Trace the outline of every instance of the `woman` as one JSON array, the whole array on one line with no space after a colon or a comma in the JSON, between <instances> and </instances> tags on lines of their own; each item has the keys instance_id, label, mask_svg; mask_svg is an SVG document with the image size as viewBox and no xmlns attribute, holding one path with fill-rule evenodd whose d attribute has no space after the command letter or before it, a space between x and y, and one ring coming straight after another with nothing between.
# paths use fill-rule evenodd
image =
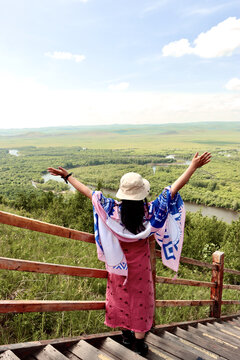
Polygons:
<instances>
[{"instance_id":1,"label":"woman","mask_svg":"<svg viewBox=\"0 0 240 360\"><path fill-rule=\"evenodd\" d=\"M77 180L63 168L47 168L52 175L60 175L65 181L69 181L77 190L92 200L94 209L95 235L99 259L105 261L108 272L108 280L106 294L106 311L105 324L110 327L121 327L123 331L123 344L129 347L134 344L134 350L139 354L144 356L147 352L148 348L144 341L145 334L152 327L154 311L154 292L152 278L148 238L152 233L162 249L162 259L164 264L177 272L182 246L185 215L182 200L178 192L188 181L196 170L210 161L211 153L205 152L200 156L196 153L186 171L169 187L164 189L155 201L147 203L146 198L149 193L150 185L148 181L136 173L127 173L121 178L119 190L115 196L123 201L119 202L112 199L105 198L101 192L94 192Z\"/></svg>"}]
</instances>

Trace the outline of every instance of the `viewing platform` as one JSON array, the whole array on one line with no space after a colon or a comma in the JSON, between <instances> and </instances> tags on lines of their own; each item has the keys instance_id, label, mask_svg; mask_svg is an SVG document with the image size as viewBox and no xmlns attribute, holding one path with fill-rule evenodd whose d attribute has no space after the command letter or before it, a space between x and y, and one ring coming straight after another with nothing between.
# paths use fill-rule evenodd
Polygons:
<instances>
[{"instance_id":1,"label":"viewing platform","mask_svg":"<svg viewBox=\"0 0 240 360\"><path fill-rule=\"evenodd\" d=\"M239 292L240 285L223 284L224 273L230 273L236 276L240 276L240 271L224 268L224 253L217 251L213 254L213 262L209 263L181 256L181 263L189 264L208 269L211 273L211 282L180 278L174 279L156 275L156 262L161 256L161 252L155 249L155 240L150 237L151 261L155 290L159 283L178 285L205 287L210 288L209 300L165 300L155 299L155 307L204 306L210 306L210 317L206 319L200 319L192 321L162 325L155 324L146 337L146 342L149 347L149 352L146 358L154 360L161 359L171 360L181 359L185 360L220 359L238 360L240 356L240 313L221 316L221 306L231 304L240 305L240 300L222 300L222 289L231 289ZM109 360L114 359L142 359L144 358L121 344L121 331L115 331L106 333L73 337L4 345L0 345L0 359L25 359L29 360L40 359L54 359L58 360L69 359ZM0 313L49 312L83 310L99 310L105 308L105 301L65 301L43 300L0 300ZM107 270L47 263L0 257L0 269L7 270L82 277L107 278ZM0 223L75 240L94 243L94 238L93 234L86 233L0 211Z\"/></svg>"}]
</instances>

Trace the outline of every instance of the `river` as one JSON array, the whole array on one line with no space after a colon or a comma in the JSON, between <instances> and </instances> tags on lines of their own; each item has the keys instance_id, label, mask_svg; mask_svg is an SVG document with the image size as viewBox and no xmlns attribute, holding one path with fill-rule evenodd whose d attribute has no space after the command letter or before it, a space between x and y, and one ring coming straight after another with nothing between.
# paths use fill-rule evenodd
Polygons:
<instances>
[{"instance_id":1,"label":"river","mask_svg":"<svg viewBox=\"0 0 240 360\"><path fill-rule=\"evenodd\" d=\"M231 224L232 221L235 221L239 219L240 215L240 213L228 209L213 207L209 207L204 205L192 203L187 201L184 202L186 210L192 212L196 212L200 210L203 216L213 217L214 215L218 220L222 220L227 223ZM63 178L52 176L54 175L48 174L44 174L46 175L43 175L44 182L46 182L51 179L57 181L64 182ZM111 189L102 189L103 193L107 196L115 197L116 191ZM68 184L70 188L71 191L75 191L74 187L70 184ZM93 190L95 190L95 186L87 185Z\"/></svg>"},{"instance_id":2,"label":"river","mask_svg":"<svg viewBox=\"0 0 240 360\"><path fill-rule=\"evenodd\" d=\"M41 177L44 179L44 183L45 183L49 180L54 180L56 181L65 183L64 179L63 179L59 176L55 176L48 173L46 174L45 174ZM71 191L75 191L75 189L69 182L68 185Z\"/></svg>"}]
</instances>

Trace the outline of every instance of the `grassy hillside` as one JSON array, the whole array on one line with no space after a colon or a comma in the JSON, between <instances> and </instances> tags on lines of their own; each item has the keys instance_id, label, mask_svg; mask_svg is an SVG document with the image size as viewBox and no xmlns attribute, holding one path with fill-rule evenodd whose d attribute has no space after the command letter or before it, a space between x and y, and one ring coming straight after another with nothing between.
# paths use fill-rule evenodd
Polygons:
<instances>
[{"instance_id":1,"label":"grassy hillside","mask_svg":"<svg viewBox=\"0 0 240 360\"><path fill-rule=\"evenodd\" d=\"M149 125L121 125L82 127L72 127L48 128L12 130L0 130L0 147L7 148L11 147L34 146L42 146L46 147L53 146L79 146L91 148L121 149L128 148L147 149L150 151L157 151L165 149L184 148L190 149L197 146L200 150L204 148L212 149L212 146L228 147L233 148L239 146L240 140L239 134L240 130L240 122L203 122L201 123L175 124Z\"/></svg>"}]
</instances>

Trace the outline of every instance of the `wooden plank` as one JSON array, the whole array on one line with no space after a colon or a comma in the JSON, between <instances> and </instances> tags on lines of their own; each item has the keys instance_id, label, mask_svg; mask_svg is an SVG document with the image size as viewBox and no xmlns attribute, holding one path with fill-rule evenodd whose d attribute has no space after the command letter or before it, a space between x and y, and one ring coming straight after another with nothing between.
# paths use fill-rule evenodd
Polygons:
<instances>
[{"instance_id":1,"label":"wooden plank","mask_svg":"<svg viewBox=\"0 0 240 360\"><path fill-rule=\"evenodd\" d=\"M233 320L229 320L228 323L234 326L236 326L240 328L240 321L239 321L236 319L231 319Z\"/></svg>"},{"instance_id":2,"label":"wooden plank","mask_svg":"<svg viewBox=\"0 0 240 360\"><path fill-rule=\"evenodd\" d=\"M240 340L240 329L237 327L232 326L232 325L227 322L225 323L214 323L214 326L219 329L220 329L224 332L226 333L226 332L231 334L235 334Z\"/></svg>"},{"instance_id":3,"label":"wooden plank","mask_svg":"<svg viewBox=\"0 0 240 360\"><path fill-rule=\"evenodd\" d=\"M177 343L184 348L190 351L197 356L195 357L198 358L198 357L205 360L217 360L218 358L219 357L209 351L181 338L169 332L165 331L164 331L162 336L163 338L173 342L173 343Z\"/></svg>"},{"instance_id":4,"label":"wooden plank","mask_svg":"<svg viewBox=\"0 0 240 360\"><path fill-rule=\"evenodd\" d=\"M139 360L143 360L145 358L125 347L119 343L108 337L101 343L99 349L102 350L103 350L109 353L116 359L122 360L123 359Z\"/></svg>"},{"instance_id":5,"label":"wooden plank","mask_svg":"<svg viewBox=\"0 0 240 360\"><path fill-rule=\"evenodd\" d=\"M180 337L195 344L195 345L200 346L209 351L218 355L221 359L224 358L230 360L238 360L238 359L234 353L234 356L232 357L231 358L232 354L227 348L227 350L222 346L208 338L205 338L194 333L189 331L184 330L180 328L177 328L173 333Z\"/></svg>"},{"instance_id":6,"label":"wooden plank","mask_svg":"<svg viewBox=\"0 0 240 360\"><path fill-rule=\"evenodd\" d=\"M64 227L52 224L29 218L1 211L0 212L0 223L9 225L40 232L53 235L82 241L91 243L95 243L94 236L95 235Z\"/></svg>"},{"instance_id":7,"label":"wooden plank","mask_svg":"<svg viewBox=\"0 0 240 360\"><path fill-rule=\"evenodd\" d=\"M240 345L239 339L235 338L227 333L222 331L211 324L204 325L202 324L198 324L197 329L199 329L201 331L211 334L217 338L222 340L235 346L240 349L239 347Z\"/></svg>"},{"instance_id":8,"label":"wooden plank","mask_svg":"<svg viewBox=\"0 0 240 360\"><path fill-rule=\"evenodd\" d=\"M52 346L51 345L47 345L47 346L33 354L36 359L39 360L67 360L67 357L65 356L57 350Z\"/></svg>"},{"instance_id":9,"label":"wooden plank","mask_svg":"<svg viewBox=\"0 0 240 360\"><path fill-rule=\"evenodd\" d=\"M41 349L45 346L49 344L54 345L54 347L60 351L63 349L68 348L83 339L84 340L90 341L94 339L103 339L109 336L113 338L118 337L123 333L120 331L113 331L109 332L94 334L76 336L63 338L51 339L36 341L4 345L0 345L0 353L1 353L7 350L11 350L15 352L17 356L23 357L27 354L32 353L35 349L35 351Z\"/></svg>"},{"instance_id":10,"label":"wooden plank","mask_svg":"<svg viewBox=\"0 0 240 360\"><path fill-rule=\"evenodd\" d=\"M16 259L0 257L0 269L20 271L53 274L84 277L107 278L107 274L108 274L106 270L90 268L85 268L74 266L46 263Z\"/></svg>"},{"instance_id":11,"label":"wooden plank","mask_svg":"<svg viewBox=\"0 0 240 360\"><path fill-rule=\"evenodd\" d=\"M185 306L203 306L212 305L214 304L214 300L156 300L155 305L157 307L168 307Z\"/></svg>"},{"instance_id":12,"label":"wooden plank","mask_svg":"<svg viewBox=\"0 0 240 360\"><path fill-rule=\"evenodd\" d=\"M197 286L202 287L215 288L216 286L216 284L211 282L200 281L187 279L183 279L179 278L175 279L167 277L156 276L156 283L175 284L180 285Z\"/></svg>"},{"instance_id":13,"label":"wooden plank","mask_svg":"<svg viewBox=\"0 0 240 360\"><path fill-rule=\"evenodd\" d=\"M222 305L232 305L230 304L235 305L233 304L237 305L240 305L240 300L222 300Z\"/></svg>"},{"instance_id":14,"label":"wooden plank","mask_svg":"<svg viewBox=\"0 0 240 360\"><path fill-rule=\"evenodd\" d=\"M170 354L163 350L153 345L148 343L148 351L147 358L150 360L179 360L179 357L173 356L175 355Z\"/></svg>"},{"instance_id":15,"label":"wooden plank","mask_svg":"<svg viewBox=\"0 0 240 360\"><path fill-rule=\"evenodd\" d=\"M146 337L146 342L149 344L153 345L162 350L166 351L169 355L173 355L181 359L188 360L196 360L196 356L190 351L185 349L180 345L178 343L174 343L159 336L157 336L151 333L147 333L149 334Z\"/></svg>"},{"instance_id":16,"label":"wooden plank","mask_svg":"<svg viewBox=\"0 0 240 360\"><path fill-rule=\"evenodd\" d=\"M79 360L80 359L81 360L81 358L75 355L67 350L66 350L62 352L68 359L73 360Z\"/></svg>"},{"instance_id":17,"label":"wooden plank","mask_svg":"<svg viewBox=\"0 0 240 360\"><path fill-rule=\"evenodd\" d=\"M180 262L183 263L194 265L202 267L205 267L211 269L216 269L216 266L207 262L205 262L190 258L181 256L180 258ZM156 256L157 258L161 258L161 252L160 250L156 250Z\"/></svg>"},{"instance_id":18,"label":"wooden plank","mask_svg":"<svg viewBox=\"0 0 240 360\"><path fill-rule=\"evenodd\" d=\"M100 350L96 348L92 345L88 343L84 340L80 340L78 343L70 348L69 347L69 351L83 360L112 360L115 358L106 354Z\"/></svg>"},{"instance_id":19,"label":"wooden plank","mask_svg":"<svg viewBox=\"0 0 240 360\"><path fill-rule=\"evenodd\" d=\"M36 312L65 311L88 310L99 310L105 308L105 301L59 301L51 300L53 301L35 300L0 300L0 313L15 313Z\"/></svg>"},{"instance_id":20,"label":"wooden plank","mask_svg":"<svg viewBox=\"0 0 240 360\"><path fill-rule=\"evenodd\" d=\"M227 289L240 290L240 285L235 285L227 284L223 284L223 289Z\"/></svg>"},{"instance_id":21,"label":"wooden plank","mask_svg":"<svg viewBox=\"0 0 240 360\"><path fill-rule=\"evenodd\" d=\"M0 355L0 360L20 360L20 358L15 355L11 350L7 350L7 351Z\"/></svg>"},{"instance_id":22,"label":"wooden plank","mask_svg":"<svg viewBox=\"0 0 240 360\"><path fill-rule=\"evenodd\" d=\"M207 340L212 343L217 344L222 348L222 356L226 357L226 353L227 353L229 357L230 355L232 356L231 360L239 359L239 351L238 347L234 345L229 342L222 340L219 338L212 335L208 332L207 331L199 330L198 328L190 327L188 329L188 333L192 333L192 334L196 335L201 338Z\"/></svg>"},{"instance_id":23,"label":"wooden plank","mask_svg":"<svg viewBox=\"0 0 240 360\"><path fill-rule=\"evenodd\" d=\"M214 318L205 318L203 319L199 319L190 321L180 322L174 322L169 324L165 324L157 325L152 330L154 333L159 334L164 330L171 331L178 326L179 327L183 328L187 328L188 325L192 325L194 326L199 323L204 323L208 322L212 323L216 322L216 319ZM234 319L238 318L238 314L235 314L231 315L226 315L221 317L221 320L225 321Z\"/></svg>"},{"instance_id":24,"label":"wooden plank","mask_svg":"<svg viewBox=\"0 0 240 360\"><path fill-rule=\"evenodd\" d=\"M236 275L240 275L240 271L232 269L226 268L224 268L224 272L229 273Z\"/></svg>"}]
</instances>

